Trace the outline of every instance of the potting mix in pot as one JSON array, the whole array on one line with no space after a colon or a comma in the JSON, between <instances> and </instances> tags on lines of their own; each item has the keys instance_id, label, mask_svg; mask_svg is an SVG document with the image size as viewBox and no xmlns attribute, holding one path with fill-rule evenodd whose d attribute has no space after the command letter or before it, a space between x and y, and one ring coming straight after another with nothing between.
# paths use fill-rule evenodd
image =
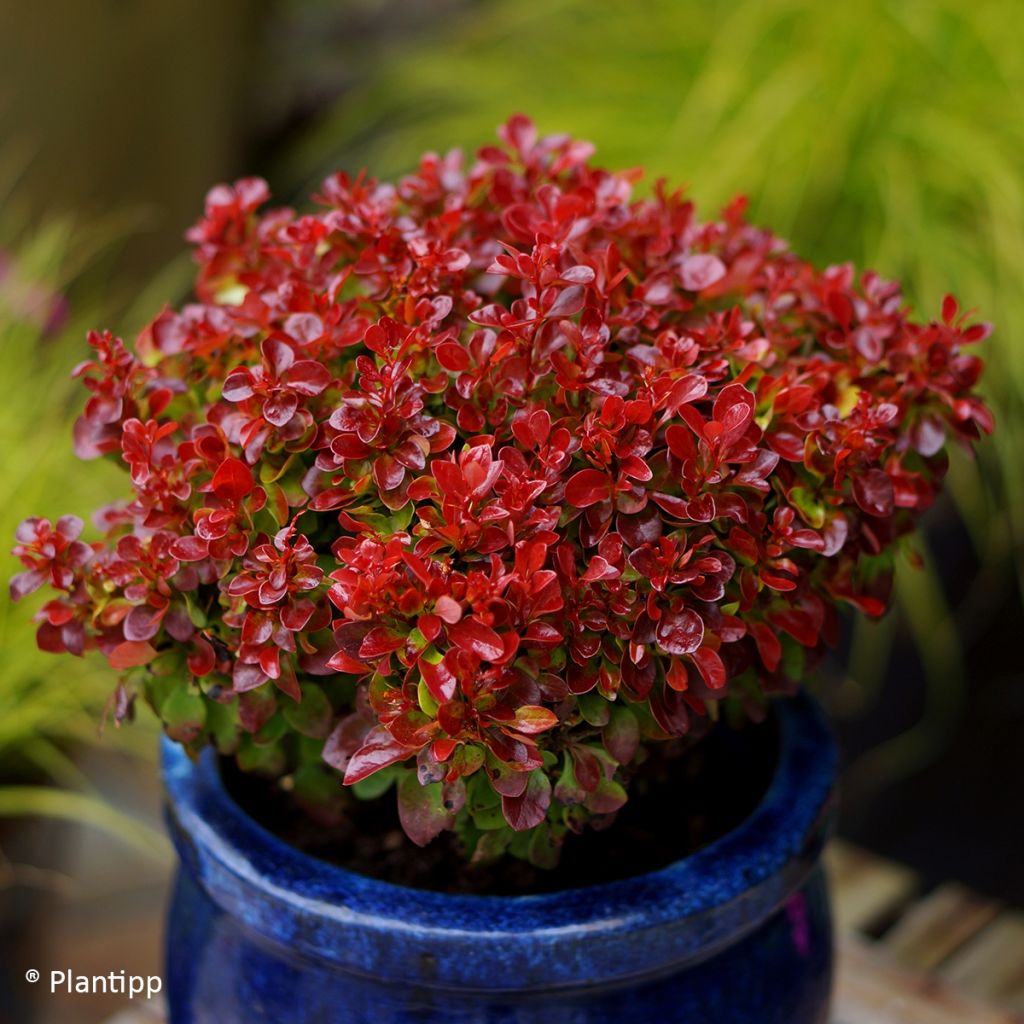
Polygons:
<instances>
[{"instance_id":1,"label":"potting mix in pot","mask_svg":"<svg viewBox=\"0 0 1024 1024\"><path fill-rule=\"evenodd\" d=\"M431 154L395 186L338 172L324 182L311 213L271 207L260 179L214 188L190 238L200 268L193 303L160 312L129 348L109 332L90 334L92 357L75 371L91 393L74 433L78 455L124 463L132 494L95 515L102 540L84 541L81 519L25 520L14 550L27 568L11 582L15 599L46 585L55 592L39 613L38 645L52 652L101 652L120 676L111 708L120 723L143 697L172 737L194 752L215 744L236 797L293 843L362 872L427 888L489 892L571 887L661 867L726 832L758 802L773 768L772 740L758 727L772 695L792 693L837 631L843 604L877 617L887 608L894 556L939 489L950 439L970 445L993 425L975 390L982 363L966 350L988 333L947 296L936 320L914 321L897 285L844 264L819 271L746 219L743 199L703 223L688 200L661 181L634 199L637 174L591 167L592 146L563 135L539 138L526 117L514 116L473 160Z\"/></svg>"}]
</instances>

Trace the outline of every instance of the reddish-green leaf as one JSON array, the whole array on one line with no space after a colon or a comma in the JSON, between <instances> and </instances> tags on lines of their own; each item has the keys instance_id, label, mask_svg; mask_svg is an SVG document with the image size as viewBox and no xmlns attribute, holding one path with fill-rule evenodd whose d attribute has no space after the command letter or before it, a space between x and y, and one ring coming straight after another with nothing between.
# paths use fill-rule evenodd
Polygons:
<instances>
[{"instance_id":1,"label":"reddish-green leaf","mask_svg":"<svg viewBox=\"0 0 1024 1024\"><path fill-rule=\"evenodd\" d=\"M345 771L344 781L345 785L351 785L390 765L403 760L415 753L415 748L406 747L394 739L388 731L381 726L375 726L366 736L361 747L352 756Z\"/></svg>"},{"instance_id":2,"label":"reddish-green leaf","mask_svg":"<svg viewBox=\"0 0 1024 1024\"><path fill-rule=\"evenodd\" d=\"M450 822L452 815L443 805L443 785L439 782L423 785L419 783L416 772L403 772L397 788L397 803L400 822L407 836L418 846L424 846L437 836Z\"/></svg>"},{"instance_id":3,"label":"reddish-green leaf","mask_svg":"<svg viewBox=\"0 0 1024 1024\"><path fill-rule=\"evenodd\" d=\"M526 705L518 708L515 713L515 727L517 731L530 735L542 733L552 728L558 724L558 717L549 709L534 705Z\"/></svg>"}]
</instances>

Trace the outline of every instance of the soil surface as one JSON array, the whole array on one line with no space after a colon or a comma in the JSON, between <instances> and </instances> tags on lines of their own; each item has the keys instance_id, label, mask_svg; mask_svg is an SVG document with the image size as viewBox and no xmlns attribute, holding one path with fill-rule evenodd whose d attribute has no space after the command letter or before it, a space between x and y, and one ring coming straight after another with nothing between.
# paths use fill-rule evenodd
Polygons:
<instances>
[{"instance_id":1,"label":"soil surface","mask_svg":"<svg viewBox=\"0 0 1024 1024\"><path fill-rule=\"evenodd\" d=\"M630 799L609 827L567 837L559 866L545 871L511 855L483 865L468 865L458 837L446 831L423 849L412 844L400 829L393 791L374 801L353 801L342 824L328 828L313 821L272 783L240 772L226 759L222 768L227 789L246 812L267 829L305 853L361 874L401 885L451 893L506 895L547 892L603 883L660 869L706 845L738 825L758 805L770 781L777 755L777 729L773 718L764 723L736 728L720 723L686 752L674 751L667 744L637 770L629 784Z\"/></svg>"}]
</instances>

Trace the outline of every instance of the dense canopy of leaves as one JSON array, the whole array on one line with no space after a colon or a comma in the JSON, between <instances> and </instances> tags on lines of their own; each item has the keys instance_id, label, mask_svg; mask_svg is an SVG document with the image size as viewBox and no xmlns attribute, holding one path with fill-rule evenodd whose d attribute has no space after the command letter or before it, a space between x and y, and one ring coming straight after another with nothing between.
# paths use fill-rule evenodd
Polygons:
<instances>
[{"instance_id":1,"label":"dense canopy of leaves","mask_svg":"<svg viewBox=\"0 0 1024 1024\"><path fill-rule=\"evenodd\" d=\"M122 719L141 690L175 738L196 748L212 740L246 769L285 779L299 801L324 820L344 810L343 782L364 798L395 788L404 829L419 844L452 827L477 859L509 850L550 864L567 832L607 821L627 799L624 781L652 743L697 733L726 697L757 714L764 694L792 689L811 655L834 636L840 602L879 616L887 606L893 546L932 501L944 471L947 437L971 444L993 424L974 390L982 363L963 348L987 335L947 297L937 321L914 323L896 285L846 265L814 269L769 232L746 223L741 199L708 224L661 181L648 199L631 197L636 175L591 167L591 146L562 135L539 139L527 118L514 116L467 169L460 154L425 155L417 171L393 185L338 173L324 182L315 214L269 209L267 185L253 178L210 191L204 216L189 233L200 266L194 303L159 313L130 350L109 332L90 335L93 357L76 370L91 393L74 435L79 455L124 460L133 496L97 514L107 539L85 544L77 518L25 521L15 550L27 569L11 582L15 598L49 584L57 593L40 611L39 646L53 652L99 649L123 675L114 704Z\"/></svg>"}]
</instances>

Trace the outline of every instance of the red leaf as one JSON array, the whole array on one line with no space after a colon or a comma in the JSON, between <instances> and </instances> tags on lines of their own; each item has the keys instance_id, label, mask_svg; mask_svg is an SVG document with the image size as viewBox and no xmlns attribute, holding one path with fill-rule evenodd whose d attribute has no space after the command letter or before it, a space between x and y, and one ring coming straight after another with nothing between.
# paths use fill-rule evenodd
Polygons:
<instances>
[{"instance_id":1,"label":"red leaf","mask_svg":"<svg viewBox=\"0 0 1024 1024\"><path fill-rule=\"evenodd\" d=\"M446 341L439 345L435 351L436 358L442 367L450 372L461 373L469 369L472 364L469 352L461 345L453 341Z\"/></svg>"},{"instance_id":2,"label":"red leaf","mask_svg":"<svg viewBox=\"0 0 1024 1024\"><path fill-rule=\"evenodd\" d=\"M212 484L213 490L217 497L224 501L236 503L251 493L255 485L253 474L248 465L237 458L230 457L221 463L213 477Z\"/></svg>"},{"instance_id":3,"label":"red leaf","mask_svg":"<svg viewBox=\"0 0 1024 1024\"><path fill-rule=\"evenodd\" d=\"M704 624L700 616L691 609L685 608L677 612L666 612L657 624L656 637L659 646L667 653L677 655L692 653L699 648L704 634Z\"/></svg>"},{"instance_id":4,"label":"red leaf","mask_svg":"<svg viewBox=\"0 0 1024 1024\"><path fill-rule=\"evenodd\" d=\"M279 676L273 679L274 685L293 700L297 702L301 702L302 696L301 689L293 672L282 672Z\"/></svg>"},{"instance_id":5,"label":"red leaf","mask_svg":"<svg viewBox=\"0 0 1024 1024\"><path fill-rule=\"evenodd\" d=\"M290 367L284 375L284 379L293 391L306 396L314 396L320 394L330 385L332 377L329 371L321 364L314 360L300 360Z\"/></svg>"},{"instance_id":6,"label":"red leaf","mask_svg":"<svg viewBox=\"0 0 1024 1024\"><path fill-rule=\"evenodd\" d=\"M374 726L366 736L361 747L353 754L345 772L344 781L345 785L351 785L390 765L403 760L415 753L415 748L411 749L397 742L383 726Z\"/></svg>"},{"instance_id":7,"label":"red leaf","mask_svg":"<svg viewBox=\"0 0 1024 1024\"><path fill-rule=\"evenodd\" d=\"M436 615L450 625L459 621L462 615L462 608L460 604L448 595L442 595L435 603L434 611Z\"/></svg>"},{"instance_id":8,"label":"red leaf","mask_svg":"<svg viewBox=\"0 0 1024 1024\"><path fill-rule=\"evenodd\" d=\"M287 426L292 419L298 407L299 401L297 395L291 391L279 390L272 393L263 404L262 413L265 420L274 426L279 428Z\"/></svg>"},{"instance_id":9,"label":"red leaf","mask_svg":"<svg viewBox=\"0 0 1024 1024\"><path fill-rule=\"evenodd\" d=\"M197 636L193 642L194 646L187 658L187 665L191 673L198 677L207 676L216 666L216 656L212 646L203 636Z\"/></svg>"},{"instance_id":10,"label":"red leaf","mask_svg":"<svg viewBox=\"0 0 1024 1024\"><path fill-rule=\"evenodd\" d=\"M409 748L418 749L424 745L436 734L440 727L438 722L430 718L422 711L415 709L403 713L393 720L388 727L393 737L400 743Z\"/></svg>"},{"instance_id":11,"label":"red leaf","mask_svg":"<svg viewBox=\"0 0 1024 1024\"><path fill-rule=\"evenodd\" d=\"M572 285L561 292L553 304L547 311L548 317L567 317L576 314L583 308L585 289L579 285Z\"/></svg>"},{"instance_id":12,"label":"red leaf","mask_svg":"<svg viewBox=\"0 0 1024 1024\"><path fill-rule=\"evenodd\" d=\"M684 260L680 269L680 278L684 288L693 291L699 291L716 283L726 275L726 267L718 257L712 254L694 254Z\"/></svg>"},{"instance_id":13,"label":"red leaf","mask_svg":"<svg viewBox=\"0 0 1024 1024\"><path fill-rule=\"evenodd\" d=\"M107 656L110 666L117 670L122 670L145 665L156 657L157 652L147 641L125 641L113 649Z\"/></svg>"},{"instance_id":14,"label":"red leaf","mask_svg":"<svg viewBox=\"0 0 1024 1024\"><path fill-rule=\"evenodd\" d=\"M774 672L780 662L782 651L781 644L775 632L766 623L756 623L749 626L749 631L755 642L761 659L768 671Z\"/></svg>"},{"instance_id":15,"label":"red leaf","mask_svg":"<svg viewBox=\"0 0 1024 1024\"><path fill-rule=\"evenodd\" d=\"M667 429L665 435L667 445L672 454L681 461L685 462L695 459L697 454L692 432L681 424L673 423Z\"/></svg>"},{"instance_id":16,"label":"red leaf","mask_svg":"<svg viewBox=\"0 0 1024 1024\"><path fill-rule=\"evenodd\" d=\"M671 517L677 519L685 519L689 518L687 509L689 505L685 499L657 492L653 492L651 496L654 502Z\"/></svg>"},{"instance_id":17,"label":"red leaf","mask_svg":"<svg viewBox=\"0 0 1024 1024\"><path fill-rule=\"evenodd\" d=\"M441 738L433 741L431 745L431 753L437 761L443 763L447 761L458 746L459 741L449 738Z\"/></svg>"},{"instance_id":18,"label":"red leaf","mask_svg":"<svg viewBox=\"0 0 1024 1024\"><path fill-rule=\"evenodd\" d=\"M195 536L184 536L176 539L172 544L170 550L173 556L182 561L198 561L207 558L209 542Z\"/></svg>"},{"instance_id":19,"label":"red leaf","mask_svg":"<svg viewBox=\"0 0 1024 1024\"><path fill-rule=\"evenodd\" d=\"M520 796L502 796L502 810L506 821L514 831L524 831L535 827L545 820L546 814L551 801L551 784L546 774L541 770L535 770L530 774L526 788Z\"/></svg>"},{"instance_id":20,"label":"red leaf","mask_svg":"<svg viewBox=\"0 0 1024 1024\"><path fill-rule=\"evenodd\" d=\"M222 390L222 395L225 400L231 402L240 402L252 396L254 392L252 386L253 379L249 370L243 367L233 371L225 378Z\"/></svg>"},{"instance_id":21,"label":"red leaf","mask_svg":"<svg viewBox=\"0 0 1024 1024\"><path fill-rule=\"evenodd\" d=\"M167 608L154 608L148 605L140 605L132 608L124 619L122 628L125 639L129 641L147 641L153 638L159 631Z\"/></svg>"},{"instance_id":22,"label":"red leaf","mask_svg":"<svg viewBox=\"0 0 1024 1024\"><path fill-rule=\"evenodd\" d=\"M485 661L500 662L506 652L500 636L492 629L473 617L469 617L449 626L447 631L450 641L459 648L470 652Z\"/></svg>"},{"instance_id":23,"label":"red leaf","mask_svg":"<svg viewBox=\"0 0 1024 1024\"><path fill-rule=\"evenodd\" d=\"M458 686L458 680L443 661L438 664L432 664L424 658L420 658L418 662L419 668L431 696L440 704L444 704L453 699Z\"/></svg>"},{"instance_id":24,"label":"red leaf","mask_svg":"<svg viewBox=\"0 0 1024 1024\"><path fill-rule=\"evenodd\" d=\"M343 718L335 727L324 744L321 756L326 763L339 772L345 772L353 755L363 744L368 733L367 721L360 713L353 713Z\"/></svg>"},{"instance_id":25,"label":"red leaf","mask_svg":"<svg viewBox=\"0 0 1024 1024\"><path fill-rule=\"evenodd\" d=\"M570 478L566 485L565 498L568 503L578 508L586 508L598 502L609 498L611 494L611 481L606 474L596 469L588 468L579 471Z\"/></svg>"},{"instance_id":26,"label":"red leaf","mask_svg":"<svg viewBox=\"0 0 1024 1024\"><path fill-rule=\"evenodd\" d=\"M570 283L584 285L592 283L595 279L595 272L590 267L583 265L578 265L568 269L561 274L561 280Z\"/></svg>"},{"instance_id":27,"label":"red leaf","mask_svg":"<svg viewBox=\"0 0 1024 1024\"><path fill-rule=\"evenodd\" d=\"M49 577L43 570L29 570L15 575L10 580L9 589L11 600L17 601L34 592L44 585Z\"/></svg>"},{"instance_id":28,"label":"red leaf","mask_svg":"<svg viewBox=\"0 0 1024 1024\"><path fill-rule=\"evenodd\" d=\"M401 647L406 639L403 635L383 626L377 626L370 630L363 639L358 650L358 657L365 659L371 659L381 657Z\"/></svg>"},{"instance_id":29,"label":"red leaf","mask_svg":"<svg viewBox=\"0 0 1024 1024\"><path fill-rule=\"evenodd\" d=\"M706 395L708 388L708 379L698 373L691 373L675 382L670 392L668 405L669 411L676 412L683 405L701 399Z\"/></svg>"},{"instance_id":30,"label":"red leaf","mask_svg":"<svg viewBox=\"0 0 1024 1024\"><path fill-rule=\"evenodd\" d=\"M725 667L717 652L708 647L702 647L692 653L691 656L707 686L712 689L719 689L725 685L727 677Z\"/></svg>"}]
</instances>

